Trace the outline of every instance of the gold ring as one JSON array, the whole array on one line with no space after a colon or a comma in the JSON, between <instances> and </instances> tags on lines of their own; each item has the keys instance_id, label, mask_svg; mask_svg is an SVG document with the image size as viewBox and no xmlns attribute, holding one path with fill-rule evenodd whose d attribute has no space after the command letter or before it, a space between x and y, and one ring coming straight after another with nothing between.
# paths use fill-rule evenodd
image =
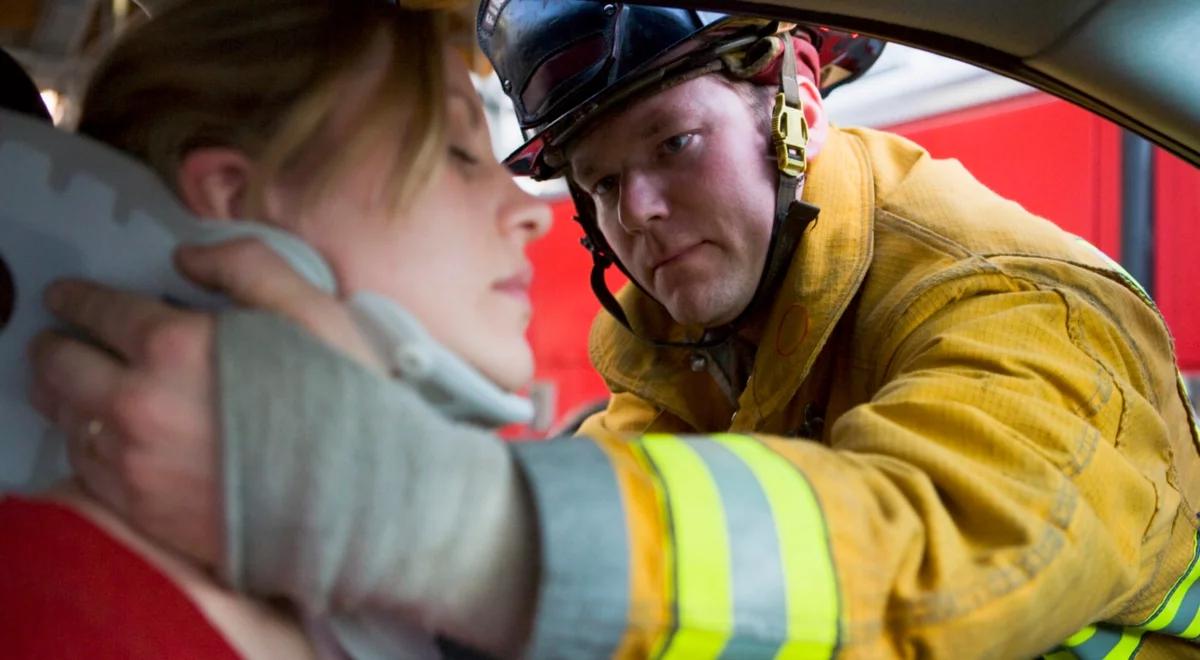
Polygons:
<instances>
[{"instance_id":1,"label":"gold ring","mask_svg":"<svg viewBox=\"0 0 1200 660\"><path fill-rule=\"evenodd\" d=\"M104 424L102 420L93 418L85 425L81 448L85 456L93 460L97 459L99 455L97 444L100 436L104 430Z\"/></svg>"}]
</instances>

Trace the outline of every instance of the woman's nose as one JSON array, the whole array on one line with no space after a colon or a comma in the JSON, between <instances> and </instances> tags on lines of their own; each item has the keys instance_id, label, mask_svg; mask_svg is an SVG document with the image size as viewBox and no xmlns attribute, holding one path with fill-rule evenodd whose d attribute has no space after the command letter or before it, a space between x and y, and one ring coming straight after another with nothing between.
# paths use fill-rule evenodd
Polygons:
<instances>
[{"instance_id":1,"label":"woman's nose","mask_svg":"<svg viewBox=\"0 0 1200 660\"><path fill-rule=\"evenodd\" d=\"M501 227L504 234L517 233L524 235L524 240L528 242L544 236L550 229L553 218L550 205L544 201L520 188L514 180L510 180L507 201L501 211Z\"/></svg>"}]
</instances>

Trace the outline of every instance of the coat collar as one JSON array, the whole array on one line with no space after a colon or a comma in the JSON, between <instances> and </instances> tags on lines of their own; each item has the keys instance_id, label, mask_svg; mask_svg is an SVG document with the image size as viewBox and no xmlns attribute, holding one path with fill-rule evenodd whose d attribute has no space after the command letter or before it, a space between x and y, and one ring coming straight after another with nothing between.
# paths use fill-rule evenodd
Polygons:
<instances>
[{"instance_id":1,"label":"coat collar","mask_svg":"<svg viewBox=\"0 0 1200 660\"><path fill-rule=\"evenodd\" d=\"M807 229L763 326L751 380L739 402L738 428L750 429L788 403L813 366L814 361L861 285L871 261L873 244L874 182L865 148L857 138L832 127L821 155L810 164L803 199L822 208L817 221ZM589 342L591 360L613 391L628 390L668 410L699 431L729 428L730 406L707 373L690 371L691 350L653 347L635 336L602 311L594 321ZM633 326L650 335L682 340L685 329L672 321L663 307L630 284L617 295Z\"/></svg>"}]
</instances>

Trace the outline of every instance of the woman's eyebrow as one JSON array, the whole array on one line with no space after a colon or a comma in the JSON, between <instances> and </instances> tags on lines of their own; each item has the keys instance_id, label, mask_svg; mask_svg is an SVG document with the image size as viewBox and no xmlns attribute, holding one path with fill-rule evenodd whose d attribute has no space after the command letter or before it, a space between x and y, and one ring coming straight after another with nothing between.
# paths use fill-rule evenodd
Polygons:
<instances>
[{"instance_id":1,"label":"woman's eyebrow","mask_svg":"<svg viewBox=\"0 0 1200 660\"><path fill-rule=\"evenodd\" d=\"M456 87L452 87L449 89L451 98L461 101L465 108L469 123L469 128L474 131L479 130L484 120L481 109L477 103L472 103L472 97L462 90Z\"/></svg>"}]
</instances>

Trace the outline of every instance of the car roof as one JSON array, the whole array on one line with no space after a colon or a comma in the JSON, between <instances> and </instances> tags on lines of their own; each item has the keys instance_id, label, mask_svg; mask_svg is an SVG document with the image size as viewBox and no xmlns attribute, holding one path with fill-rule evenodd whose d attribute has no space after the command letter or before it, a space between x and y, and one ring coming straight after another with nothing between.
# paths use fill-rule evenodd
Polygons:
<instances>
[{"instance_id":1,"label":"car roof","mask_svg":"<svg viewBox=\"0 0 1200 660\"><path fill-rule=\"evenodd\" d=\"M1065 98L1131 129L1193 164L1200 166L1200 67L1193 52L1200 29L1200 3L1195 0L895 0L653 0L648 4L664 4L730 12L749 13L825 24L911 45L976 64Z\"/></svg>"}]
</instances>

